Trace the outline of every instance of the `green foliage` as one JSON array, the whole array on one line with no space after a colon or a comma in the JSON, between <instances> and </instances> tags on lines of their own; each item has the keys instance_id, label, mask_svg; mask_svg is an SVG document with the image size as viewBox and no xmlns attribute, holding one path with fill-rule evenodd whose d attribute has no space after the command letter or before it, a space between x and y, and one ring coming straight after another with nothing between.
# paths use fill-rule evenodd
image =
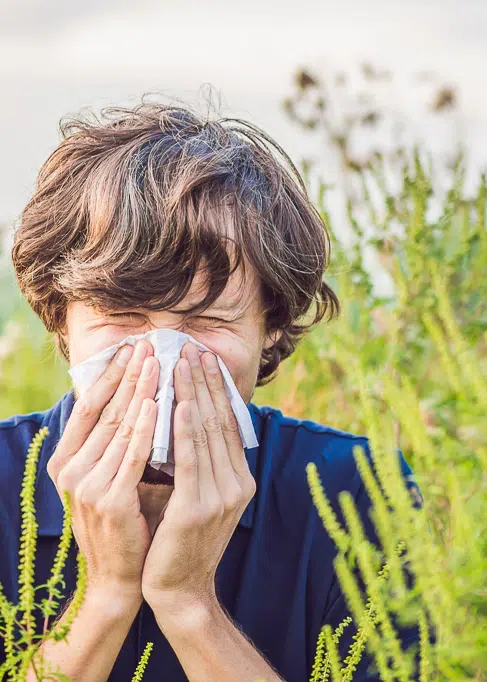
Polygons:
<instances>
[{"instance_id":1,"label":"green foliage","mask_svg":"<svg viewBox=\"0 0 487 682\"><path fill-rule=\"evenodd\" d=\"M49 660L47 673L41 645L49 639L56 641L66 640L74 620L83 602L86 593L87 579L86 558L80 550L77 554L78 571L75 590L68 609L63 615L62 621L48 628L49 617L57 615L63 593L59 586L64 586L63 573L72 536L72 519L69 495L66 491L63 503L64 515L62 533L49 580L46 584L33 586L38 525L36 521L34 501L37 464L42 444L49 432L45 426L34 436L27 453L24 476L21 491L21 505L22 519L19 556L19 600L16 605L7 600L0 582L0 635L4 640L6 659L0 667L0 681L5 679L9 682L25 682L31 666L39 681L58 679L71 682L71 678L57 670L53 672ZM154 643L148 642L131 681L141 682ZM34 613L37 608L45 617L42 635L34 633ZM46 586L49 596L36 603L35 593ZM15 641L14 632L15 624L20 629L20 635Z\"/></svg>"},{"instance_id":2,"label":"green foliage","mask_svg":"<svg viewBox=\"0 0 487 682\"><path fill-rule=\"evenodd\" d=\"M487 666L487 592L485 585L487 562L487 535L484 522L487 499L487 425L480 419L478 429L482 444L466 467L452 455L462 453L464 446L445 434L437 449L420 418L418 398L408 378L399 388L389 379L384 382L388 411L380 415L371 405L359 356L352 371L359 385L362 406L380 486L372 474L368 461L359 447L355 452L358 468L373 504L371 515L384 548L380 558L390 570L390 582L379 585L381 574L375 573L378 550L364 538L360 521L349 493L343 492L338 496L349 531L341 528L326 497L313 464L307 466L308 480L313 498L325 527L339 550L335 562L335 569L355 622L359 626L357 639L343 664L338 660L336 645L345 621L332 636L330 626L324 626L318 641L312 682L327 680L331 671L332 680L351 680L359 649L365 641L374 657L382 680L409 680L414 672L422 682L433 679L449 680L484 679ZM447 331L442 341L446 355L445 373L447 380L449 367L459 364L450 386L462 385L457 397L457 416L462 417L462 411L478 416L485 413L487 406L485 380L479 375L474 348L469 346L456 323L444 283L435 261L431 266L431 274L438 297L439 314ZM412 441L416 470L436 478L438 497L426 487L425 507L419 512L413 509L414 498L408 496L395 456L394 414ZM408 669L388 614L393 613L405 624L419 623L421 636L419 670ZM368 606L364 606L358 583L350 568L351 560L355 555L369 598ZM407 563L417 588L406 591L401 570ZM404 537L406 550L399 563L394 543ZM438 638L434 644L429 641L429 632L433 626ZM370 603L378 616L374 623L370 618ZM439 530L429 524L436 520L443 521ZM376 623L380 630L380 638L370 626Z\"/></svg>"},{"instance_id":3,"label":"green foliage","mask_svg":"<svg viewBox=\"0 0 487 682\"><path fill-rule=\"evenodd\" d=\"M3 334L0 338L0 420L12 415L48 409L59 399L62 394L70 390L71 386L67 372L67 363L55 351L53 343L39 319L35 317L25 302L19 302L12 312L11 317L3 324Z\"/></svg>"},{"instance_id":4,"label":"green foliage","mask_svg":"<svg viewBox=\"0 0 487 682\"><path fill-rule=\"evenodd\" d=\"M348 211L356 242L347 250L334 233L335 252L329 279L336 289L343 307L340 319L311 333L294 356L285 362L280 376L273 385L258 389L258 398L264 403L278 404L288 413L369 436L381 486L371 477L364 456L356 453L359 468L374 505L372 514L383 549L381 556L361 538L351 502L343 492L340 501L349 529L339 528L311 465L307 472L312 494L326 528L339 550L335 567L363 644L364 638L383 680L411 679L397 648L389 617L392 612L406 623L419 623L421 635L420 680L485 680L487 667L487 535L485 520L487 513L487 385L487 284L486 179L481 177L475 197L464 197L462 163L456 163L451 186L440 203L431 178L416 153L411 163L404 165L403 186L394 196L382 187L382 203L367 212L367 230L354 215L368 205L366 196ZM319 638L313 680L348 680L358 650L351 651L345 662L338 662L336 646L340 632L332 633L325 627ZM412 510L414 499L405 495L399 472L394 470L391 454L400 446L425 497L424 511ZM355 556L378 620L374 627L349 565ZM363 259L371 251L376 270L388 275L389 296L379 295ZM418 586L415 592L404 591L400 568L407 563ZM390 579L379 587L378 566L390 566ZM380 165L366 179L378 189L381 172ZM395 554L396 545L403 540L407 551L399 561ZM433 626L439 639L433 645L427 637Z\"/></svg>"},{"instance_id":5,"label":"green foliage","mask_svg":"<svg viewBox=\"0 0 487 682\"><path fill-rule=\"evenodd\" d=\"M153 642L148 642L145 647L138 665L132 679L132 682L141 682L145 670L147 666L149 658L153 648Z\"/></svg>"}]
</instances>

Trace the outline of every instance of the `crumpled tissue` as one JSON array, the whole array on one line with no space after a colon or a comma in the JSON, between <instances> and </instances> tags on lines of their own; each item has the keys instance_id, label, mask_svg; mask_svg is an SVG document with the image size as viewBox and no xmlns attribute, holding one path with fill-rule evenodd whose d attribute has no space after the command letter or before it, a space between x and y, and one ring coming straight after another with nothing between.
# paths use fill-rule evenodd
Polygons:
<instances>
[{"instance_id":1,"label":"crumpled tissue","mask_svg":"<svg viewBox=\"0 0 487 682\"><path fill-rule=\"evenodd\" d=\"M118 343L104 349L68 370L78 394L83 395L99 378L119 348L126 344L135 345L138 340L144 338L150 341L154 349L154 355L160 362L160 372L155 400L158 410L151 451L148 462L153 468L164 471L174 477L174 455L173 416L176 405L173 372L176 364L180 357L181 349L187 341L191 342L202 351L214 352L188 334L171 329L160 328L141 334L128 336ZM258 443L250 413L235 384L228 369L220 357L214 353L223 375L225 390L238 423L239 431L244 449L257 447Z\"/></svg>"}]
</instances>

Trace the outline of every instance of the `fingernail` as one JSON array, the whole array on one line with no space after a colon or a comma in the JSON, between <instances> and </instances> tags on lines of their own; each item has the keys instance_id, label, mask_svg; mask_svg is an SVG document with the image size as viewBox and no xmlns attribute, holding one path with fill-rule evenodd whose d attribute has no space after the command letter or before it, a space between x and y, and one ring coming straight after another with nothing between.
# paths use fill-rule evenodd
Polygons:
<instances>
[{"instance_id":1,"label":"fingernail","mask_svg":"<svg viewBox=\"0 0 487 682\"><path fill-rule=\"evenodd\" d=\"M133 346L127 345L122 348L118 355L116 360L117 364L121 367L126 367L132 355L133 351Z\"/></svg>"},{"instance_id":2,"label":"fingernail","mask_svg":"<svg viewBox=\"0 0 487 682\"><path fill-rule=\"evenodd\" d=\"M217 361L215 355L206 353L203 359L204 364L209 373L213 374L217 374L218 368Z\"/></svg>"},{"instance_id":3,"label":"fingernail","mask_svg":"<svg viewBox=\"0 0 487 682\"><path fill-rule=\"evenodd\" d=\"M142 360L146 357L148 349L146 343L144 343L138 342L135 349L135 356L138 361Z\"/></svg>"},{"instance_id":4,"label":"fingernail","mask_svg":"<svg viewBox=\"0 0 487 682\"><path fill-rule=\"evenodd\" d=\"M190 365L196 367L200 365L200 359L201 351L192 344L189 344L186 350L186 359L189 361Z\"/></svg>"},{"instance_id":5,"label":"fingernail","mask_svg":"<svg viewBox=\"0 0 487 682\"><path fill-rule=\"evenodd\" d=\"M143 365L142 369L141 376L143 379L147 379L151 376L153 369L153 365L151 359L152 358L146 358Z\"/></svg>"},{"instance_id":6,"label":"fingernail","mask_svg":"<svg viewBox=\"0 0 487 682\"><path fill-rule=\"evenodd\" d=\"M186 361L182 361L179 365L179 371L183 379L187 382L192 382L192 378L191 371L189 366Z\"/></svg>"}]
</instances>

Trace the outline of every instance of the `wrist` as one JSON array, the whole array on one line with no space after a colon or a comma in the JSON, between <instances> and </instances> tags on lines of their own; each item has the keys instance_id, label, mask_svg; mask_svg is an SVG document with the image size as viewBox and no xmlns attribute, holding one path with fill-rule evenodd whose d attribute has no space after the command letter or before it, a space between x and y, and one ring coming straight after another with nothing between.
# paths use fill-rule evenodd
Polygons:
<instances>
[{"instance_id":1,"label":"wrist","mask_svg":"<svg viewBox=\"0 0 487 682\"><path fill-rule=\"evenodd\" d=\"M159 627L164 634L171 633L175 634L188 633L195 635L199 632L204 632L213 624L226 618L224 612L215 595L210 595L198 598L183 596L156 594L146 599L153 611Z\"/></svg>"},{"instance_id":2,"label":"wrist","mask_svg":"<svg viewBox=\"0 0 487 682\"><path fill-rule=\"evenodd\" d=\"M118 618L126 614L132 614L135 616L143 602L142 590L129 588L118 585L96 584L88 584L87 587L84 601L93 608L103 610L104 613L113 617Z\"/></svg>"}]
</instances>

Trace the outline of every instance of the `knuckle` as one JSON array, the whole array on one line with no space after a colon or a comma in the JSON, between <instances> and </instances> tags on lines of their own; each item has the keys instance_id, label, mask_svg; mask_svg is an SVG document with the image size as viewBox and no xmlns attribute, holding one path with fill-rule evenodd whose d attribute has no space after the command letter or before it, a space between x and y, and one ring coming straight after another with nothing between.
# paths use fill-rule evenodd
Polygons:
<instances>
[{"instance_id":1,"label":"knuckle","mask_svg":"<svg viewBox=\"0 0 487 682\"><path fill-rule=\"evenodd\" d=\"M202 447L206 447L208 444L208 439L207 434L205 428L198 428L193 431L193 440L196 445Z\"/></svg>"},{"instance_id":2,"label":"knuckle","mask_svg":"<svg viewBox=\"0 0 487 682\"><path fill-rule=\"evenodd\" d=\"M203 515L199 506L195 506L194 508L188 509L184 507L181 507L180 512L177 516L178 522L183 529L190 531L196 527L204 523L204 519Z\"/></svg>"},{"instance_id":3,"label":"knuckle","mask_svg":"<svg viewBox=\"0 0 487 682\"><path fill-rule=\"evenodd\" d=\"M215 414L207 417L204 419L203 424L204 427L207 432L216 433L220 433L222 429L219 417Z\"/></svg>"},{"instance_id":4,"label":"knuckle","mask_svg":"<svg viewBox=\"0 0 487 682\"><path fill-rule=\"evenodd\" d=\"M250 501L254 496L256 492L257 488L256 482L252 474L248 473L244 478L241 488L243 497L246 501Z\"/></svg>"},{"instance_id":5,"label":"knuckle","mask_svg":"<svg viewBox=\"0 0 487 682\"><path fill-rule=\"evenodd\" d=\"M125 420L123 420L120 425L118 431L117 435L121 440L125 440L129 441L132 437L134 432L134 428L132 424L131 424Z\"/></svg>"},{"instance_id":6,"label":"knuckle","mask_svg":"<svg viewBox=\"0 0 487 682\"><path fill-rule=\"evenodd\" d=\"M221 518L225 510L223 502L220 500L210 501L206 506L205 513L205 517L210 520L215 520Z\"/></svg>"},{"instance_id":7,"label":"knuckle","mask_svg":"<svg viewBox=\"0 0 487 682\"><path fill-rule=\"evenodd\" d=\"M75 487L75 476L67 467L61 471L58 476L57 481L57 485L60 491L65 491L63 490L72 491Z\"/></svg>"},{"instance_id":8,"label":"knuckle","mask_svg":"<svg viewBox=\"0 0 487 682\"><path fill-rule=\"evenodd\" d=\"M63 471L58 475L57 482L57 486L60 491L67 490L69 490L67 478L66 480L66 475Z\"/></svg>"},{"instance_id":9,"label":"knuckle","mask_svg":"<svg viewBox=\"0 0 487 682\"><path fill-rule=\"evenodd\" d=\"M193 383L198 385L202 385L206 384L206 380L204 376L198 372L193 377Z\"/></svg>"},{"instance_id":10,"label":"knuckle","mask_svg":"<svg viewBox=\"0 0 487 682\"><path fill-rule=\"evenodd\" d=\"M224 415L222 428L228 432L237 433L239 432L238 423L237 419L232 409L230 409Z\"/></svg>"},{"instance_id":11,"label":"knuckle","mask_svg":"<svg viewBox=\"0 0 487 682\"><path fill-rule=\"evenodd\" d=\"M197 458L194 452L191 451L184 454L180 459L180 464L183 471L188 474L194 474L197 470Z\"/></svg>"},{"instance_id":12,"label":"knuckle","mask_svg":"<svg viewBox=\"0 0 487 682\"><path fill-rule=\"evenodd\" d=\"M148 395L148 388L147 381L150 381L150 379L146 380L141 378L141 379L137 384L135 390L134 396L140 400L143 401L146 397L150 397Z\"/></svg>"},{"instance_id":13,"label":"knuckle","mask_svg":"<svg viewBox=\"0 0 487 682\"><path fill-rule=\"evenodd\" d=\"M182 519L181 524L183 531L191 532L192 529L201 525L202 521L202 516L200 515L192 514Z\"/></svg>"},{"instance_id":14,"label":"knuckle","mask_svg":"<svg viewBox=\"0 0 487 682\"><path fill-rule=\"evenodd\" d=\"M225 496L223 503L224 508L226 512L232 511L240 507L244 499L243 491L239 486L235 486L230 490L226 491Z\"/></svg>"},{"instance_id":15,"label":"knuckle","mask_svg":"<svg viewBox=\"0 0 487 682\"><path fill-rule=\"evenodd\" d=\"M121 412L111 400L104 408L101 413L99 420L101 424L112 427L113 426L119 426L123 418Z\"/></svg>"},{"instance_id":16,"label":"knuckle","mask_svg":"<svg viewBox=\"0 0 487 682\"><path fill-rule=\"evenodd\" d=\"M85 484L81 484L76 487L75 493L75 498L78 504L82 507L92 507L96 505L97 501L93 489L89 485Z\"/></svg>"},{"instance_id":17,"label":"knuckle","mask_svg":"<svg viewBox=\"0 0 487 682\"><path fill-rule=\"evenodd\" d=\"M134 436L137 438L143 438L148 434L151 427L149 423L140 420L139 418L134 428Z\"/></svg>"},{"instance_id":18,"label":"knuckle","mask_svg":"<svg viewBox=\"0 0 487 682\"><path fill-rule=\"evenodd\" d=\"M140 451L136 449L132 449L126 452L125 458L126 464L129 468L135 468L140 465L142 459L143 459L142 455Z\"/></svg>"},{"instance_id":19,"label":"knuckle","mask_svg":"<svg viewBox=\"0 0 487 682\"><path fill-rule=\"evenodd\" d=\"M125 374L125 382L131 386L138 384L137 383L140 375L138 371L132 368L127 370Z\"/></svg>"},{"instance_id":20,"label":"knuckle","mask_svg":"<svg viewBox=\"0 0 487 682\"><path fill-rule=\"evenodd\" d=\"M115 368L115 366L111 365L105 370L104 377L105 381L110 384L116 384L120 379L120 377Z\"/></svg>"},{"instance_id":21,"label":"knuckle","mask_svg":"<svg viewBox=\"0 0 487 682\"><path fill-rule=\"evenodd\" d=\"M95 409L90 400L88 396L84 395L78 398L75 403L73 407L73 412L76 417L83 419L89 419L95 416Z\"/></svg>"},{"instance_id":22,"label":"knuckle","mask_svg":"<svg viewBox=\"0 0 487 682\"><path fill-rule=\"evenodd\" d=\"M110 511L109 505L105 496L97 500L94 505L94 508L97 514L101 515L99 516L104 516L109 515Z\"/></svg>"},{"instance_id":23,"label":"knuckle","mask_svg":"<svg viewBox=\"0 0 487 682\"><path fill-rule=\"evenodd\" d=\"M48 474L52 481L55 482L55 478L56 478L59 472L58 470L59 468L57 464L56 460L54 460L54 454L48 461L46 468Z\"/></svg>"}]
</instances>

